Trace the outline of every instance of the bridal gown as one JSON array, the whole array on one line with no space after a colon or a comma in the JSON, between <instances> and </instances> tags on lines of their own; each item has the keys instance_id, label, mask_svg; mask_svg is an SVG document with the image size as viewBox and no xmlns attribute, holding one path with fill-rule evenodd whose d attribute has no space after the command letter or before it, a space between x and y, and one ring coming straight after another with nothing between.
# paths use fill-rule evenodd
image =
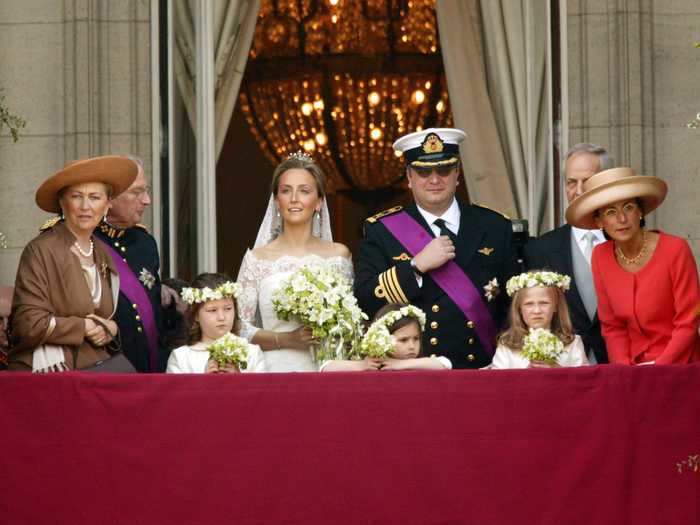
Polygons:
<instances>
[{"instance_id":1,"label":"bridal gown","mask_svg":"<svg viewBox=\"0 0 700 525\"><path fill-rule=\"evenodd\" d=\"M324 262L353 282L353 270L351 260L341 256L326 258L313 254L302 256L285 255L275 260L258 259L249 249L244 256L238 278L238 282L241 286L241 293L238 298L238 302L242 324L241 335L251 341L256 332L261 329L279 332L288 332L296 329L301 325L296 321L283 321L277 317L272 302L273 294L291 274L306 264ZM282 349L264 351L268 372L318 371L318 366L313 360L311 350Z\"/></svg>"}]
</instances>

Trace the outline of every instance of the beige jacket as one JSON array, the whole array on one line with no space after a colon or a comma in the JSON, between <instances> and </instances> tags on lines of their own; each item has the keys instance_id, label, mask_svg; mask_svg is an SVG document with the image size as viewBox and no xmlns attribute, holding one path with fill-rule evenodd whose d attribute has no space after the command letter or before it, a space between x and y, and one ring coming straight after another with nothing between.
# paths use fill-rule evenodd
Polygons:
<instances>
[{"instance_id":1,"label":"beige jacket","mask_svg":"<svg viewBox=\"0 0 700 525\"><path fill-rule=\"evenodd\" d=\"M111 318L116 309L119 286L118 274L111 258L98 241L94 245L95 258L102 285L101 301L97 309L93 304L88 284L85 279L78 257L70 250L76 239L62 222L51 229L39 235L26 246L21 257L16 278L11 317L12 346L9 357L10 369L25 369L21 363L32 367L32 350L43 343L64 346L65 362L70 369L80 369L88 367L110 356L105 349L93 347L85 338L85 319L90 313L105 318ZM50 321L53 316L55 324Z\"/></svg>"}]
</instances>

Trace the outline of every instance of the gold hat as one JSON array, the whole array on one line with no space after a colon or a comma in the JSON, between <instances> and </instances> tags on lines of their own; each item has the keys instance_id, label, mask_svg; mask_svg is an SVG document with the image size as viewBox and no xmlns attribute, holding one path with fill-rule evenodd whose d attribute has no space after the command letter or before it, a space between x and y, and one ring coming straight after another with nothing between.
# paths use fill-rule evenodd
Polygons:
<instances>
[{"instance_id":1,"label":"gold hat","mask_svg":"<svg viewBox=\"0 0 700 525\"><path fill-rule=\"evenodd\" d=\"M593 175L583 183L583 193L572 201L566 211L566 220L570 225L585 229L596 229L595 214L599 209L619 201L634 199L640 199L643 213L647 214L655 209L662 203L666 196L668 188L664 181L654 176L648 176L636 175L634 169L627 167L619 167L606 170Z\"/></svg>"},{"instance_id":2,"label":"gold hat","mask_svg":"<svg viewBox=\"0 0 700 525\"><path fill-rule=\"evenodd\" d=\"M121 156L111 155L79 160L67 163L64 168L53 175L41 184L36 193L35 199L38 206L47 212L60 213L61 209L58 200L58 194L64 188L82 183L101 182L109 185L112 189L112 199L130 187L138 173L138 167L136 163L128 158Z\"/></svg>"}]
</instances>

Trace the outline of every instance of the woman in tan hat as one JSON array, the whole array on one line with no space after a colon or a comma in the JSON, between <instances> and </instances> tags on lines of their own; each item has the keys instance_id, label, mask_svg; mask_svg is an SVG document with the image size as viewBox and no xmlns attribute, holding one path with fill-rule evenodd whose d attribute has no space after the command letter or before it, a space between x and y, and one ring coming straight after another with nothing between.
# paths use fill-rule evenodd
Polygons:
<instances>
[{"instance_id":1,"label":"woman in tan hat","mask_svg":"<svg viewBox=\"0 0 700 525\"><path fill-rule=\"evenodd\" d=\"M110 257L101 244L93 239L93 232L108 210L111 199L130 186L137 174L137 165L125 157L107 156L73 162L46 180L37 190L36 202L42 210L61 214L61 221L31 241L23 251L17 273L11 319L12 346L8 361L10 370L41 372L54 372L88 368L110 357L109 346L117 335L118 327L110 318L114 313L119 286L118 275Z\"/></svg>"},{"instance_id":2,"label":"woman in tan hat","mask_svg":"<svg viewBox=\"0 0 700 525\"><path fill-rule=\"evenodd\" d=\"M594 175L584 183L584 193L572 201L566 212L567 221L574 226L588 229L601 228L610 240L596 247L592 256L592 270L598 301L598 312L611 363L632 364L659 364L686 363L700 359L700 345L696 311L700 298L700 289L696 264L688 244L684 239L661 232L645 229L644 216L658 207L667 195L667 184L654 176L639 176L630 168L622 167L603 171Z\"/></svg>"}]
</instances>

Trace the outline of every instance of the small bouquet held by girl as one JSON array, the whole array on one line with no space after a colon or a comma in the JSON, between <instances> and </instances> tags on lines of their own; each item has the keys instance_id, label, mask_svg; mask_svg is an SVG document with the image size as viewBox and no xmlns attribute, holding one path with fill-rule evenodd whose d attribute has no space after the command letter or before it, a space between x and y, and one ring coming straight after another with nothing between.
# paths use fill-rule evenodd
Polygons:
<instances>
[{"instance_id":1,"label":"small bouquet held by girl","mask_svg":"<svg viewBox=\"0 0 700 525\"><path fill-rule=\"evenodd\" d=\"M342 359L357 346L362 335L363 322L367 317L357 304L350 282L327 265L322 263L312 263L301 267L287 278L273 294L272 303L278 318L288 321L294 319L311 329L313 338L317 342L314 346L314 359L318 364L330 359Z\"/></svg>"},{"instance_id":2,"label":"small bouquet held by girl","mask_svg":"<svg viewBox=\"0 0 700 525\"><path fill-rule=\"evenodd\" d=\"M259 347L236 335L239 329L236 300L238 293L238 285L222 274L205 273L198 276L191 287L183 289L181 294L183 301L189 305L188 316L188 345L175 348L169 358L166 373L217 373L262 372L266 371L263 353Z\"/></svg>"},{"instance_id":3,"label":"small bouquet held by girl","mask_svg":"<svg viewBox=\"0 0 700 525\"><path fill-rule=\"evenodd\" d=\"M320 371L404 370L432 369L436 370L453 368L450 360L442 356L421 357L421 339L426 320L424 312L418 307L411 305L387 304L378 311L371 325L357 347L352 359L328 361L322 364Z\"/></svg>"},{"instance_id":4,"label":"small bouquet held by girl","mask_svg":"<svg viewBox=\"0 0 700 525\"><path fill-rule=\"evenodd\" d=\"M509 316L510 327L498 337L498 344L491 367L496 369L527 368L570 367L589 365L581 337L574 334L564 293L570 287L570 277L550 271L530 271L511 278L507 283L506 288L507 293L512 299Z\"/></svg>"}]
</instances>

